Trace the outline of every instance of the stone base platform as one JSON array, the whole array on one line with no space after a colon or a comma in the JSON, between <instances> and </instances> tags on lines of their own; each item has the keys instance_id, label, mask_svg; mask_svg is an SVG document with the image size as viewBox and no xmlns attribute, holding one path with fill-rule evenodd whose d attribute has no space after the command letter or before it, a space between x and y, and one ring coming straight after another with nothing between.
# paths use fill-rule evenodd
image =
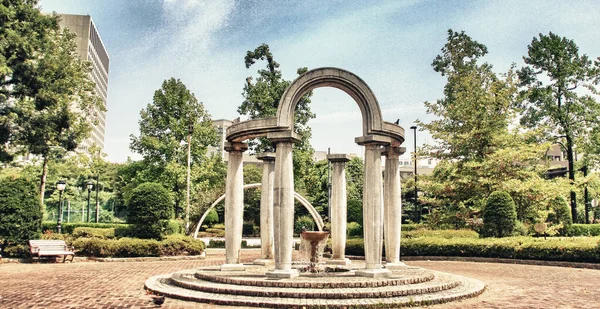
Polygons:
<instances>
[{"instance_id":1,"label":"stone base platform","mask_svg":"<svg viewBox=\"0 0 600 309\"><path fill-rule=\"evenodd\" d=\"M292 279L276 279L265 276L270 268L260 266L250 265L243 271L220 271L218 267L206 267L151 277L145 282L145 288L159 295L191 301L224 305L247 306L279 308L300 307L313 308L374 307L427 305L447 302L477 296L485 290L485 284L481 281L460 276L413 267L400 270L393 270L385 276L374 278L359 277L354 273L360 270L360 264L345 272L301 273L299 277Z\"/></svg>"}]
</instances>

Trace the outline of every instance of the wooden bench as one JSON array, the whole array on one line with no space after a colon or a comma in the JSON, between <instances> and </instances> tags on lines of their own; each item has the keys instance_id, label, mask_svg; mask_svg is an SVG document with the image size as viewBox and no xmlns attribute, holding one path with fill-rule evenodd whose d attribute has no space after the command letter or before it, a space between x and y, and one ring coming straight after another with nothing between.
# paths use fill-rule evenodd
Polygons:
<instances>
[{"instance_id":1,"label":"wooden bench","mask_svg":"<svg viewBox=\"0 0 600 309\"><path fill-rule=\"evenodd\" d=\"M38 262L41 257L50 256L63 256L63 264L66 260L67 256L71 255L71 263L74 258L74 252L67 247L66 243L62 240L29 240L30 252L32 260L36 255L38 259Z\"/></svg>"}]
</instances>

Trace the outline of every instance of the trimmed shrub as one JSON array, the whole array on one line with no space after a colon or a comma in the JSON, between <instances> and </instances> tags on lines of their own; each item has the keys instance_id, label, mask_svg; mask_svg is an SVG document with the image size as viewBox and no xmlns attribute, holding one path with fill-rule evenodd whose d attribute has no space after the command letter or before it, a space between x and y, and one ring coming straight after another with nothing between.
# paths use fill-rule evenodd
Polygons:
<instances>
[{"instance_id":1,"label":"trimmed shrub","mask_svg":"<svg viewBox=\"0 0 600 309\"><path fill-rule=\"evenodd\" d=\"M314 231L315 229L315 223L312 217L307 215L303 215L305 216L299 216L296 220L294 227L294 233L296 234L300 234L302 230L302 227L305 227L307 231Z\"/></svg>"},{"instance_id":2,"label":"trimmed shrub","mask_svg":"<svg viewBox=\"0 0 600 309\"><path fill-rule=\"evenodd\" d=\"M483 213L483 227L481 233L483 237L503 237L510 236L515 229L517 218L515 203L508 193L501 191L495 191L488 198Z\"/></svg>"},{"instance_id":3,"label":"trimmed shrub","mask_svg":"<svg viewBox=\"0 0 600 309\"><path fill-rule=\"evenodd\" d=\"M219 218L216 209L212 208L208 213L206 217L205 216L204 224L208 225L210 227L219 222Z\"/></svg>"},{"instance_id":4,"label":"trimmed shrub","mask_svg":"<svg viewBox=\"0 0 600 309\"><path fill-rule=\"evenodd\" d=\"M548 207L550 211L548 215L547 223L548 222L555 226L560 226L557 232L561 235L566 235L570 227L573 223L569 206L565 199L561 196L557 196L549 202Z\"/></svg>"},{"instance_id":5,"label":"trimmed shrub","mask_svg":"<svg viewBox=\"0 0 600 309\"><path fill-rule=\"evenodd\" d=\"M177 255L198 255L204 250L204 244L201 240L197 240L183 235L171 235L160 241L152 239L144 239L124 238L117 240L111 239L89 238L82 238L74 240L72 244L80 255L99 257L135 257L154 256Z\"/></svg>"},{"instance_id":6,"label":"trimmed shrub","mask_svg":"<svg viewBox=\"0 0 600 309\"><path fill-rule=\"evenodd\" d=\"M115 228L98 228L80 227L76 227L71 235L74 238L91 238L110 239L115 238Z\"/></svg>"},{"instance_id":7,"label":"trimmed shrub","mask_svg":"<svg viewBox=\"0 0 600 309\"><path fill-rule=\"evenodd\" d=\"M141 238L148 238L161 239L167 232L169 228L169 224L168 220L172 218L173 214L173 204L169 193L161 184L148 182L140 185L132 191L128 201L128 215L127 219L128 223L136 224L136 235Z\"/></svg>"},{"instance_id":8,"label":"trimmed shrub","mask_svg":"<svg viewBox=\"0 0 600 309\"><path fill-rule=\"evenodd\" d=\"M361 224L360 224L356 222L351 222L347 223L347 232L349 237L362 237L363 235L363 230Z\"/></svg>"},{"instance_id":9,"label":"trimmed shrub","mask_svg":"<svg viewBox=\"0 0 600 309\"><path fill-rule=\"evenodd\" d=\"M38 190L35 183L24 178L1 178L0 183L0 244L2 248L11 245L26 244L29 239L39 239L41 232L41 223L42 215L38 198Z\"/></svg>"}]
</instances>

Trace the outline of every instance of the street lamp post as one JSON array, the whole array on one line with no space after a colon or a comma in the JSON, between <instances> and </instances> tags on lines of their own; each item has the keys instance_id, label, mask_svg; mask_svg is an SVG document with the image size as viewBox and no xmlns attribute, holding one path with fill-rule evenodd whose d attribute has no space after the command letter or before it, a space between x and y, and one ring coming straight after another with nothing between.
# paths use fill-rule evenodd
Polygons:
<instances>
[{"instance_id":1,"label":"street lamp post","mask_svg":"<svg viewBox=\"0 0 600 309\"><path fill-rule=\"evenodd\" d=\"M96 174L96 205L95 222L98 223L99 221L99 201L98 197L99 193L99 174Z\"/></svg>"},{"instance_id":2,"label":"street lamp post","mask_svg":"<svg viewBox=\"0 0 600 309\"><path fill-rule=\"evenodd\" d=\"M58 234L61 234L62 213L62 194L64 190L66 187L66 182L63 180L59 180L56 185L59 192L59 198L58 213L57 226L57 230Z\"/></svg>"},{"instance_id":3,"label":"street lamp post","mask_svg":"<svg viewBox=\"0 0 600 309\"><path fill-rule=\"evenodd\" d=\"M411 126L410 129L414 131L414 194L415 210L417 213L417 222L421 223L420 222L421 216L420 210L418 206L418 198L417 177L417 143L416 138L417 130L417 126Z\"/></svg>"},{"instance_id":4,"label":"street lamp post","mask_svg":"<svg viewBox=\"0 0 600 309\"><path fill-rule=\"evenodd\" d=\"M89 179L86 183L87 188L88 192L87 201L87 221L89 224L90 220L90 199L91 191L93 187L93 182L90 180Z\"/></svg>"}]
</instances>

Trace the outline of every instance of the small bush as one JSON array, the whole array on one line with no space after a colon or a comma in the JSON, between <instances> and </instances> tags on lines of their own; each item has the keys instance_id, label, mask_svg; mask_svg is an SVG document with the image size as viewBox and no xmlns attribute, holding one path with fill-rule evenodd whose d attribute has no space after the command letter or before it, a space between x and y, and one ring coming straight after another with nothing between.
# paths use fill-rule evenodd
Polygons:
<instances>
[{"instance_id":1,"label":"small bush","mask_svg":"<svg viewBox=\"0 0 600 309\"><path fill-rule=\"evenodd\" d=\"M223 229L209 228L205 231L207 234L207 236L218 237L223 237L225 236L225 232Z\"/></svg>"},{"instance_id":2,"label":"small bush","mask_svg":"<svg viewBox=\"0 0 600 309\"><path fill-rule=\"evenodd\" d=\"M0 238L4 242L0 244L0 249L9 245L25 245L29 239L39 239L41 232L41 225L42 215L38 198L38 190L35 182L22 178L2 178L0 181Z\"/></svg>"},{"instance_id":3,"label":"small bush","mask_svg":"<svg viewBox=\"0 0 600 309\"><path fill-rule=\"evenodd\" d=\"M128 215L127 219L128 223L137 224L138 226L136 230L138 237L160 239L165 235L169 228L169 222L167 221L173 217L173 204L169 192L161 185L157 183L143 183L132 191L128 201Z\"/></svg>"},{"instance_id":4,"label":"small bush","mask_svg":"<svg viewBox=\"0 0 600 309\"><path fill-rule=\"evenodd\" d=\"M73 233L71 234L73 238L91 238L110 239L115 238L115 228L95 228L83 227L79 227L74 229Z\"/></svg>"},{"instance_id":5,"label":"small bush","mask_svg":"<svg viewBox=\"0 0 600 309\"><path fill-rule=\"evenodd\" d=\"M210 227L211 227L219 221L218 213L217 213L216 209L212 208L208 213L206 217L205 218L204 223Z\"/></svg>"},{"instance_id":6,"label":"small bush","mask_svg":"<svg viewBox=\"0 0 600 309\"><path fill-rule=\"evenodd\" d=\"M360 224L356 222L351 222L347 223L347 232L349 237L362 237L363 235L363 230L361 224Z\"/></svg>"},{"instance_id":7,"label":"small bush","mask_svg":"<svg viewBox=\"0 0 600 309\"><path fill-rule=\"evenodd\" d=\"M307 231L314 231L315 227L315 223L312 217L307 215L303 215L305 216L299 216L296 220L294 227L294 233L299 234L301 233L303 227L305 227Z\"/></svg>"},{"instance_id":8,"label":"small bush","mask_svg":"<svg viewBox=\"0 0 600 309\"><path fill-rule=\"evenodd\" d=\"M483 213L483 227L481 233L483 237L503 237L510 236L513 232L516 225L517 217L515 205L513 200L508 193L501 191L495 191L488 198Z\"/></svg>"},{"instance_id":9,"label":"small bush","mask_svg":"<svg viewBox=\"0 0 600 309\"><path fill-rule=\"evenodd\" d=\"M549 202L548 208L549 212L547 222L554 226L559 226L558 231L559 235L567 235L569 228L573 223L569 206L565 199L561 196L557 196Z\"/></svg>"}]
</instances>

